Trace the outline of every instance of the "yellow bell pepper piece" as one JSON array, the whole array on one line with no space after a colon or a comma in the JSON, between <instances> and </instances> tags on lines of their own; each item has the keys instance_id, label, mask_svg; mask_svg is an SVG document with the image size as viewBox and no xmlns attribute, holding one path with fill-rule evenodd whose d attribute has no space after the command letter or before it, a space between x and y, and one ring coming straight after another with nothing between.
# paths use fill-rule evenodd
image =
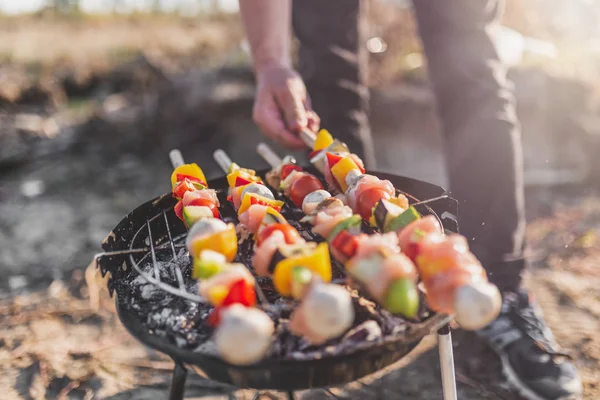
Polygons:
<instances>
[{"instance_id":1,"label":"yellow bell pepper piece","mask_svg":"<svg viewBox=\"0 0 600 400\"><path fill-rule=\"evenodd\" d=\"M229 166L227 173L228 174L229 174L241 168L239 165L234 162Z\"/></svg>"},{"instance_id":2,"label":"yellow bell pepper piece","mask_svg":"<svg viewBox=\"0 0 600 400\"><path fill-rule=\"evenodd\" d=\"M370 218L369 217L369 222L370 226L376 228L377 226L375 218L373 212Z\"/></svg>"},{"instance_id":3,"label":"yellow bell pepper piece","mask_svg":"<svg viewBox=\"0 0 600 400\"><path fill-rule=\"evenodd\" d=\"M347 191L348 185L345 179L347 175L350 171L356 170L360 172L360 168L355 162L350 155L348 155L335 164L331 169L331 173L338 183L343 192Z\"/></svg>"},{"instance_id":4,"label":"yellow bell pepper piece","mask_svg":"<svg viewBox=\"0 0 600 400\"><path fill-rule=\"evenodd\" d=\"M238 241L234 224L229 223L227 229L208 236L199 238L192 242L192 257L198 257L203 250L212 250L225 256L228 262L232 262L234 260L237 253Z\"/></svg>"},{"instance_id":5,"label":"yellow bell pepper piece","mask_svg":"<svg viewBox=\"0 0 600 400\"><path fill-rule=\"evenodd\" d=\"M177 175L179 174L191 176L195 178L199 179L206 183L207 181L203 172L199 166L195 163L190 164L185 164L178 167L172 172L171 179L172 187L174 187L177 182Z\"/></svg>"},{"instance_id":6,"label":"yellow bell pepper piece","mask_svg":"<svg viewBox=\"0 0 600 400\"><path fill-rule=\"evenodd\" d=\"M242 185L238 184L238 178L247 182L242 184L244 185L254 182L262 182L262 180L257 176L255 171L249 169L239 168L227 175L227 180L230 188L234 188Z\"/></svg>"},{"instance_id":7,"label":"yellow bell pepper piece","mask_svg":"<svg viewBox=\"0 0 600 400\"><path fill-rule=\"evenodd\" d=\"M289 296L292 292L292 272L294 267L301 266L306 268L318 275L326 282L330 282L332 278L331 264L327 242L321 242L316 248L312 254L288 258L281 261L276 265L272 280L277 291L283 296Z\"/></svg>"},{"instance_id":8,"label":"yellow bell pepper piece","mask_svg":"<svg viewBox=\"0 0 600 400\"><path fill-rule=\"evenodd\" d=\"M229 291L227 286L223 285L215 285L209 289L208 295L208 299L211 304L215 306L219 306L224 300L228 294Z\"/></svg>"},{"instance_id":9,"label":"yellow bell pepper piece","mask_svg":"<svg viewBox=\"0 0 600 400\"><path fill-rule=\"evenodd\" d=\"M405 210L409 209L409 205L408 198L402 194L398 194L397 197L393 197L387 200L389 202L400 207Z\"/></svg>"},{"instance_id":10,"label":"yellow bell pepper piece","mask_svg":"<svg viewBox=\"0 0 600 400\"><path fill-rule=\"evenodd\" d=\"M333 144L334 140L331 134L325 129L321 129L318 133L315 141L313 145L313 151L323 150L332 144Z\"/></svg>"},{"instance_id":11,"label":"yellow bell pepper piece","mask_svg":"<svg viewBox=\"0 0 600 400\"><path fill-rule=\"evenodd\" d=\"M285 203L283 201L273 200L259 195L255 193L246 193L243 198L239 209L238 210L238 215L240 215L248 209L251 205L256 204L261 204L273 207L276 211L281 209Z\"/></svg>"},{"instance_id":12,"label":"yellow bell pepper piece","mask_svg":"<svg viewBox=\"0 0 600 400\"><path fill-rule=\"evenodd\" d=\"M278 223L287 223L287 220L282 216L280 212L279 212L273 208L268 208L267 211L267 215L266 214L264 219L263 217L263 221L261 221L261 225L264 225L265 219L266 218L268 214L272 215L274 217L278 220Z\"/></svg>"}]
</instances>

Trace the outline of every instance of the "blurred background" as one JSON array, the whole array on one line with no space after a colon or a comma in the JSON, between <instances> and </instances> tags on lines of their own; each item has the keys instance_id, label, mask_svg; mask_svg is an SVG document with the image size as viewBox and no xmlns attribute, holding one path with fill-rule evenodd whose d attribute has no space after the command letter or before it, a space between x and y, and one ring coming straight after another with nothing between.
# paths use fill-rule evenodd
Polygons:
<instances>
[{"instance_id":1,"label":"blurred background","mask_svg":"<svg viewBox=\"0 0 600 400\"><path fill-rule=\"evenodd\" d=\"M258 156L249 151L262 137L250 118L255 84L235 0L0 0L0 275L0 397L9 399L76 398L147 399L164 397L172 363L159 354L144 349L127 334L97 292L101 283L88 265L111 229L134 207L168 190L169 165L168 150L178 146L186 159L198 162L211 178L221 175L210 154L221 146L239 163L253 168L266 167ZM600 233L600 23L600 3L593 0L508 0L502 27L496 32L500 54L511 67L523 132L531 270L528 278L560 343L572 351L584 383L586 398L600 399L600 250L597 237ZM371 26L366 44L370 52L371 119L380 169L445 185L439 126L409 0L372 0L367 17ZM387 396L404 395L410 398L440 398L438 363L433 339L425 341L407 360L360 383L336 389L338 394L359 398L378 398L367 389L375 380ZM506 390L493 357L474 359L466 349L456 352L460 398L514 399L515 395ZM188 395L222 399L226 389L204 387L190 378ZM302 398L319 398L309 392Z\"/></svg>"}]
</instances>

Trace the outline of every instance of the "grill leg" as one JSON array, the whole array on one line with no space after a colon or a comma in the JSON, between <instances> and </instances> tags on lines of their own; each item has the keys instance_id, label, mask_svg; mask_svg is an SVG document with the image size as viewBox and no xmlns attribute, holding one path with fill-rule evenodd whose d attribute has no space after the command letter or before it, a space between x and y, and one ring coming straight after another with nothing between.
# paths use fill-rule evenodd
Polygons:
<instances>
[{"instance_id":1,"label":"grill leg","mask_svg":"<svg viewBox=\"0 0 600 400\"><path fill-rule=\"evenodd\" d=\"M294 400L295 396L294 398L294 393L293 391L289 391L288 390L287 395L288 400Z\"/></svg>"},{"instance_id":2,"label":"grill leg","mask_svg":"<svg viewBox=\"0 0 600 400\"><path fill-rule=\"evenodd\" d=\"M441 370L443 393L443 400L457 400L457 393L453 355L453 351L451 333L449 324L438 330L438 344Z\"/></svg>"},{"instance_id":3,"label":"grill leg","mask_svg":"<svg viewBox=\"0 0 600 400\"><path fill-rule=\"evenodd\" d=\"M184 398L185 384L187 376L187 369L179 362L175 360L175 370L174 368L170 389L169 400L183 400Z\"/></svg>"}]
</instances>

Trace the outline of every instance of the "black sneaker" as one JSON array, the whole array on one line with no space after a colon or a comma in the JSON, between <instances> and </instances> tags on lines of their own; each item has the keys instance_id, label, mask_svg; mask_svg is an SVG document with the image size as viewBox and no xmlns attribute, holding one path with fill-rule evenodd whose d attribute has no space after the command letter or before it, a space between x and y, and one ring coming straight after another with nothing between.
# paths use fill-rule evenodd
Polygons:
<instances>
[{"instance_id":1,"label":"black sneaker","mask_svg":"<svg viewBox=\"0 0 600 400\"><path fill-rule=\"evenodd\" d=\"M499 317L489 325L476 333L494 350L501 360L505 377L512 388L518 391L520 395L529 400L579 399L581 395L581 382L568 354L561 352L550 330L544 322L541 310L529 297L525 290L517 293L505 293L501 312Z\"/></svg>"}]
</instances>

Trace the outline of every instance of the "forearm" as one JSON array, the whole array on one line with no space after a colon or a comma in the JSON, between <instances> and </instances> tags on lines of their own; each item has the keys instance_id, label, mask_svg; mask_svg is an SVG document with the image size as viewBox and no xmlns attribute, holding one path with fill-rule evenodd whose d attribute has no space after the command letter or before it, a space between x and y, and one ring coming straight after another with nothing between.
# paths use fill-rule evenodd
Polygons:
<instances>
[{"instance_id":1,"label":"forearm","mask_svg":"<svg viewBox=\"0 0 600 400\"><path fill-rule=\"evenodd\" d=\"M290 46L291 24L291 0L239 0L241 15L251 49L255 69L258 74L272 66L291 67Z\"/></svg>"}]
</instances>

